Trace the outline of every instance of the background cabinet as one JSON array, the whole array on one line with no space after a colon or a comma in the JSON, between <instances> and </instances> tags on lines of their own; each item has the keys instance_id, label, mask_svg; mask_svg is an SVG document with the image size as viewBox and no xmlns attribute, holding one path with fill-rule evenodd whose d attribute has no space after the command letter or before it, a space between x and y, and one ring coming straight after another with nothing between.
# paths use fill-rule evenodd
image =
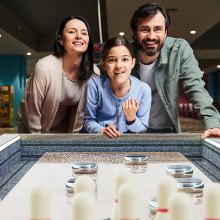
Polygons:
<instances>
[{"instance_id":1,"label":"background cabinet","mask_svg":"<svg viewBox=\"0 0 220 220\"><path fill-rule=\"evenodd\" d=\"M0 127L13 127L14 115L14 104L13 106L14 100L14 86L10 85L11 86L0 86Z\"/></svg>"}]
</instances>

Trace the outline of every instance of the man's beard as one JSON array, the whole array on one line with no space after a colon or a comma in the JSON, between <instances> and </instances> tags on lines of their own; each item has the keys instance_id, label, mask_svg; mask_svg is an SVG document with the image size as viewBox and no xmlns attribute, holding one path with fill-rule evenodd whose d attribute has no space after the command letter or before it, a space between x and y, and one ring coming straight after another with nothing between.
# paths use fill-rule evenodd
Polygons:
<instances>
[{"instance_id":1,"label":"man's beard","mask_svg":"<svg viewBox=\"0 0 220 220\"><path fill-rule=\"evenodd\" d=\"M145 42L148 40L143 40L141 41L137 41L138 50L140 50L140 51L148 56L153 56L160 52L162 47L163 47L163 43L159 43L161 42L158 40L154 40L153 42L157 43L158 46L155 48L148 48L145 44ZM152 40L151 41L152 43Z\"/></svg>"}]
</instances>

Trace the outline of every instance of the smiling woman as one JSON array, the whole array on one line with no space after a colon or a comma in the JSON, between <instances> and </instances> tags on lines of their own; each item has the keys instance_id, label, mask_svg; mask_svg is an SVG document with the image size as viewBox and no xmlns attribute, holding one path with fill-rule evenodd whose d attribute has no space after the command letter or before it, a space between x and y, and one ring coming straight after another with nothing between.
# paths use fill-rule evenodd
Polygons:
<instances>
[{"instance_id":1,"label":"smiling woman","mask_svg":"<svg viewBox=\"0 0 220 220\"><path fill-rule=\"evenodd\" d=\"M93 72L93 45L91 33L88 24L84 18L77 16L69 16L63 20L55 36L53 47L53 55L50 55L39 60L35 67L34 72L28 80L24 98L21 103L17 118L18 130L19 133L78 133L82 127L83 107L86 81L89 79Z\"/></svg>"}]
</instances>

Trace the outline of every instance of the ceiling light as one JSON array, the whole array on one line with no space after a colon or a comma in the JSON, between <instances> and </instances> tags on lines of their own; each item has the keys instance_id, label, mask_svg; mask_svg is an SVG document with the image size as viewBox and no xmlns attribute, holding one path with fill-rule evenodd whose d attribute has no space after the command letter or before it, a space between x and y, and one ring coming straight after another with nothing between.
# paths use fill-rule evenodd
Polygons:
<instances>
[{"instance_id":1,"label":"ceiling light","mask_svg":"<svg viewBox=\"0 0 220 220\"><path fill-rule=\"evenodd\" d=\"M31 52L27 52L27 55L30 56L31 54Z\"/></svg>"},{"instance_id":2,"label":"ceiling light","mask_svg":"<svg viewBox=\"0 0 220 220\"><path fill-rule=\"evenodd\" d=\"M0 39L2 35L0 33Z\"/></svg>"},{"instance_id":3,"label":"ceiling light","mask_svg":"<svg viewBox=\"0 0 220 220\"><path fill-rule=\"evenodd\" d=\"M192 30L191 29L190 34L196 34L196 30Z\"/></svg>"},{"instance_id":4,"label":"ceiling light","mask_svg":"<svg viewBox=\"0 0 220 220\"><path fill-rule=\"evenodd\" d=\"M121 36L124 36L126 34L123 32L119 32L120 37Z\"/></svg>"},{"instance_id":5,"label":"ceiling light","mask_svg":"<svg viewBox=\"0 0 220 220\"><path fill-rule=\"evenodd\" d=\"M220 65L217 65L217 68L220 69Z\"/></svg>"}]
</instances>

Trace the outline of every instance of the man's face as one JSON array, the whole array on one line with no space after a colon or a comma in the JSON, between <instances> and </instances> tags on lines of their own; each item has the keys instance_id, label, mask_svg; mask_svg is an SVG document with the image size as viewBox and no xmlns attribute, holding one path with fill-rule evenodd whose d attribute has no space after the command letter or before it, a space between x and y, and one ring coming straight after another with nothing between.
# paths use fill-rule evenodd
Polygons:
<instances>
[{"instance_id":1,"label":"man's face","mask_svg":"<svg viewBox=\"0 0 220 220\"><path fill-rule=\"evenodd\" d=\"M163 46L164 42L165 39L167 35L167 31L165 28L165 19L161 12L157 11L159 12L155 15L151 17L140 19L138 24L136 33L134 33L134 38L137 40L138 48L141 52L148 56L154 56L158 54Z\"/></svg>"}]
</instances>

